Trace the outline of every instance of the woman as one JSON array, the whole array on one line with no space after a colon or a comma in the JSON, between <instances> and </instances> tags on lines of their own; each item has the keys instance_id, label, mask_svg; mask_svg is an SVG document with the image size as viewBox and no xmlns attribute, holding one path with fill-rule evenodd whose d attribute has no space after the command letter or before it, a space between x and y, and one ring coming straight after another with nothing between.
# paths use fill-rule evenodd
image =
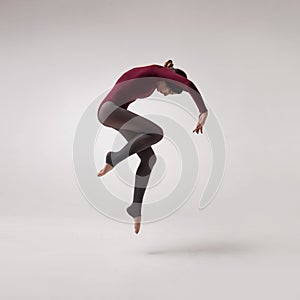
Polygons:
<instances>
[{"instance_id":1,"label":"woman","mask_svg":"<svg viewBox=\"0 0 300 300\"><path fill-rule=\"evenodd\" d=\"M193 132L199 133L199 129L203 133L202 129L208 114L207 109L200 93L194 84L187 77L186 73L180 69L174 68L172 60L168 60L163 66L155 64L147 66L136 67L126 72L119 78L114 86L108 94L99 105L98 114L98 120L105 126L113 128L119 131L127 141L126 145L118 151L109 151L106 155L106 163L103 169L101 169L97 176L101 177L112 169L120 162L131 155L136 153L141 160L136 172L133 202L127 209L127 213L134 218L135 233L139 232L141 220L141 209L144 195L149 179L151 172L156 161L156 156L151 146L161 140L164 134L162 128L153 122L127 109L129 105L138 98L145 98L149 96L156 90L166 96L170 94L179 94L183 91L189 92L198 108L200 113L197 124Z\"/></svg>"}]
</instances>

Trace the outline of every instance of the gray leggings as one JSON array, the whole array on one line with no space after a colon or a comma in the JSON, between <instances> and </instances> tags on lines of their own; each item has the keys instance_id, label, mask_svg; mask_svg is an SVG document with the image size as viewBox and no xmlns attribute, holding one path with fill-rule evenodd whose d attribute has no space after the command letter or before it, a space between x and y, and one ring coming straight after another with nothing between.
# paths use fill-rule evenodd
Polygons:
<instances>
[{"instance_id":1,"label":"gray leggings","mask_svg":"<svg viewBox=\"0 0 300 300\"><path fill-rule=\"evenodd\" d=\"M133 112L118 106L111 101L107 101L98 109L98 120L104 125L118 130L124 137L127 141L126 145L118 151L109 151L106 156L106 163L107 163L114 167L120 162L135 153L139 156L141 160L136 172L133 202L127 211L132 217L140 216L144 193L147 186L152 169L157 159L155 154L151 146L161 140L164 134L162 128L153 122Z\"/></svg>"}]
</instances>

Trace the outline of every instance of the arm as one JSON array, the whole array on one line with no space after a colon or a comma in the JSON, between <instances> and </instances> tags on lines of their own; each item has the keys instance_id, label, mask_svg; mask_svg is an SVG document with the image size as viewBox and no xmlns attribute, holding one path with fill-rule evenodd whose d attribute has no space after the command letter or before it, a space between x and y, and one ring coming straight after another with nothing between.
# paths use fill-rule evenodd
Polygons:
<instances>
[{"instance_id":1,"label":"arm","mask_svg":"<svg viewBox=\"0 0 300 300\"><path fill-rule=\"evenodd\" d=\"M176 81L175 83L179 86L185 91L189 93L193 99L200 113L199 118L202 113L208 112L200 92L198 90L194 83L188 79L172 70L158 65L153 65L152 70L152 76L164 78Z\"/></svg>"}]
</instances>

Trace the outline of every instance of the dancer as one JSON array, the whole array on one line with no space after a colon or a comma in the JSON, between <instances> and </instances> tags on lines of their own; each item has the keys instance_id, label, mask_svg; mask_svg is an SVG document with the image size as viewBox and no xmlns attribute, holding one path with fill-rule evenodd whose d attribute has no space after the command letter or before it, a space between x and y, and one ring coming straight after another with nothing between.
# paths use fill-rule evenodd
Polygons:
<instances>
[{"instance_id":1,"label":"dancer","mask_svg":"<svg viewBox=\"0 0 300 300\"><path fill-rule=\"evenodd\" d=\"M144 98L148 97L156 90L166 96L170 94L179 94L183 91L189 92L193 99L200 113L198 119L196 126L193 132L199 133L199 129L203 134L203 129L208 113L206 106L200 93L192 81L188 80L186 73L182 70L174 67L172 60L168 60L163 66L155 64L133 68L123 74L117 81L112 89L102 101L99 106L97 117L102 125L113 128L119 131L127 141L126 145L118 151L109 151L106 155L106 164L100 171L97 176L101 177L112 169L123 160L136 153L141 159L140 163L136 171L133 197L133 201L127 209L127 213L134 219L134 223L135 233L139 233L141 221L141 211L144 194L150 177L151 172L157 160L156 156L151 146L157 143L163 138L164 134L162 128L150 120L133 112L128 110L128 106L138 98Z\"/></svg>"}]
</instances>

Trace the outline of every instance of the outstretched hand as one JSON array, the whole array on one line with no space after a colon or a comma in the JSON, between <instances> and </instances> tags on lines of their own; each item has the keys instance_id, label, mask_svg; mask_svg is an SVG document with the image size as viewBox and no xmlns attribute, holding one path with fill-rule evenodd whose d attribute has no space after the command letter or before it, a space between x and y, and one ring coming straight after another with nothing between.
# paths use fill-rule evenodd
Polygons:
<instances>
[{"instance_id":1,"label":"outstretched hand","mask_svg":"<svg viewBox=\"0 0 300 300\"><path fill-rule=\"evenodd\" d=\"M203 132L202 125L198 125L199 124L198 122L197 126L193 131L194 133L195 131L198 135L199 131L200 130L202 135Z\"/></svg>"},{"instance_id":2,"label":"outstretched hand","mask_svg":"<svg viewBox=\"0 0 300 300\"><path fill-rule=\"evenodd\" d=\"M205 112L203 113L199 116L199 119L196 125L196 128L192 131L195 132L198 134L200 129L202 135L203 131L203 127L205 123L208 113L206 112Z\"/></svg>"}]
</instances>

